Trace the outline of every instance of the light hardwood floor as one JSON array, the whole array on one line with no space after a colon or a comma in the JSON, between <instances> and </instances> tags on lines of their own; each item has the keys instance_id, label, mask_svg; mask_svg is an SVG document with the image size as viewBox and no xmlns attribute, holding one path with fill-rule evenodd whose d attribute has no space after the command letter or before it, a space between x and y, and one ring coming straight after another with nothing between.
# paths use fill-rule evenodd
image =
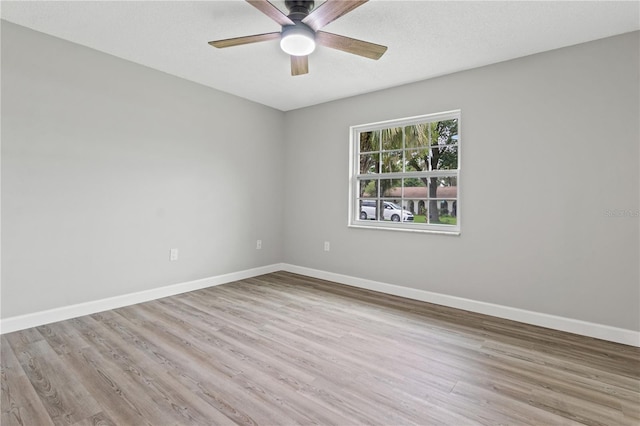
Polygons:
<instances>
[{"instance_id":1,"label":"light hardwood floor","mask_svg":"<svg viewBox=\"0 0 640 426\"><path fill-rule=\"evenodd\" d=\"M245 424L271 425L306 424L341 425L470 424L543 425L640 425L640 349L354 288L282 272L21 331L2 336L2 425L212 425Z\"/></svg>"}]
</instances>

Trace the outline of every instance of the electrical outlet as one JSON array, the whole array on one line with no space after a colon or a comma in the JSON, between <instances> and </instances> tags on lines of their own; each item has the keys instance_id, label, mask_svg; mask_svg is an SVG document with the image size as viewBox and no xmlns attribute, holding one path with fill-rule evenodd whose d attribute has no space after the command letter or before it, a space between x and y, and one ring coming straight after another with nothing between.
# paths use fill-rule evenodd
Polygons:
<instances>
[{"instance_id":1,"label":"electrical outlet","mask_svg":"<svg viewBox=\"0 0 640 426\"><path fill-rule=\"evenodd\" d=\"M330 242L326 241L324 243L324 251L330 251Z\"/></svg>"},{"instance_id":2,"label":"electrical outlet","mask_svg":"<svg viewBox=\"0 0 640 426\"><path fill-rule=\"evenodd\" d=\"M257 250L261 250L262 246L262 240L257 240L256 243L256 248Z\"/></svg>"},{"instance_id":3,"label":"electrical outlet","mask_svg":"<svg viewBox=\"0 0 640 426\"><path fill-rule=\"evenodd\" d=\"M171 249L170 250L170 261L177 261L178 259L178 250L177 248L173 248Z\"/></svg>"}]
</instances>

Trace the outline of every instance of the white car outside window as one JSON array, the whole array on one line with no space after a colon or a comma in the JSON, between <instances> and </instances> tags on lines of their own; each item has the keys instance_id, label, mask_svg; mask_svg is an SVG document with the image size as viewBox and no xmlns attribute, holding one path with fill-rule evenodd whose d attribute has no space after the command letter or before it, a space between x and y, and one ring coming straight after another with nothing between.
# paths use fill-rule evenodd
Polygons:
<instances>
[{"instance_id":1,"label":"white car outside window","mask_svg":"<svg viewBox=\"0 0 640 426\"><path fill-rule=\"evenodd\" d=\"M398 222L401 220L405 222L414 220L414 216L410 211L403 209L395 203L387 201L384 201L384 208L383 216L384 220L388 220ZM376 207L376 200L363 200L361 205L360 220L377 220Z\"/></svg>"}]
</instances>

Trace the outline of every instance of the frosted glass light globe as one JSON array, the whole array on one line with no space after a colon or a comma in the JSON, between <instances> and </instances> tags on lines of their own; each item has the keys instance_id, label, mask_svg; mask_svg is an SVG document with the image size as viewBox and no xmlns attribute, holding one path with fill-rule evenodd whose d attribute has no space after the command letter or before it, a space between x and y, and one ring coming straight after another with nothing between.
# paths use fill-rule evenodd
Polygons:
<instances>
[{"instance_id":1,"label":"frosted glass light globe","mask_svg":"<svg viewBox=\"0 0 640 426\"><path fill-rule=\"evenodd\" d=\"M283 28L280 46L285 53L295 56L306 56L310 54L314 51L316 46L315 41L315 35L311 29L305 26L299 24L298 25Z\"/></svg>"}]
</instances>

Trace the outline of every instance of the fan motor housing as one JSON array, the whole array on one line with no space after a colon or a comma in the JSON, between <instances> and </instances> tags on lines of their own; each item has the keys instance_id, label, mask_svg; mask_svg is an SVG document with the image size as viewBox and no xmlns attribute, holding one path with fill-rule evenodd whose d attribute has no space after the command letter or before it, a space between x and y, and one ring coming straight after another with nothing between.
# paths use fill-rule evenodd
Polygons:
<instances>
[{"instance_id":1,"label":"fan motor housing","mask_svg":"<svg viewBox=\"0 0 640 426\"><path fill-rule=\"evenodd\" d=\"M313 8L315 3L313 0L285 0L285 5L290 12L288 16L291 19L295 21L300 21L306 17L310 12Z\"/></svg>"}]
</instances>

